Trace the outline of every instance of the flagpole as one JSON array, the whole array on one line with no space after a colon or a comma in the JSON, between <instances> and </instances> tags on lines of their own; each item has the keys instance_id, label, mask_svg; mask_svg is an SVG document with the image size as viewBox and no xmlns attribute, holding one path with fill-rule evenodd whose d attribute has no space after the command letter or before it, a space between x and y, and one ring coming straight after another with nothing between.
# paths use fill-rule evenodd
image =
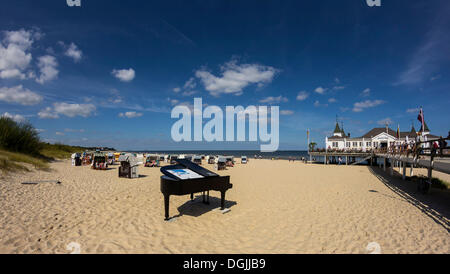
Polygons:
<instances>
[{"instance_id":1,"label":"flagpole","mask_svg":"<svg viewBox=\"0 0 450 274\"><path fill-rule=\"evenodd\" d=\"M307 129L307 137L308 141L307 139L308 145L308 149L309 153L308 153L310 157L310 161L311 163L311 158L310 143L310 131L311 130Z\"/></svg>"},{"instance_id":2,"label":"flagpole","mask_svg":"<svg viewBox=\"0 0 450 274\"><path fill-rule=\"evenodd\" d=\"M421 105L421 109L422 121L422 138L424 135L424 126L425 124L424 119L424 115L422 106Z\"/></svg>"}]
</instances>

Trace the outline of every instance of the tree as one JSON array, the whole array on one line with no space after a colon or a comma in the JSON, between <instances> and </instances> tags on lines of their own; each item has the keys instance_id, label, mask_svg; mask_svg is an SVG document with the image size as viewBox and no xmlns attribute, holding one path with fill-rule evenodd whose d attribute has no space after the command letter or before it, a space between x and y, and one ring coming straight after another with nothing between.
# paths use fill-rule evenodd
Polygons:
<instances>
[{"instance_id":1,"label":"tree","mask_svg":"<svg viewBox=\"0 0 450 274\"><path fill-rule=\"evenodd\" d=\"M314 150L317 145L317 143L313 142L312 141L309 145L309 151L314 151Z\"/></svg>"}]
</instances>

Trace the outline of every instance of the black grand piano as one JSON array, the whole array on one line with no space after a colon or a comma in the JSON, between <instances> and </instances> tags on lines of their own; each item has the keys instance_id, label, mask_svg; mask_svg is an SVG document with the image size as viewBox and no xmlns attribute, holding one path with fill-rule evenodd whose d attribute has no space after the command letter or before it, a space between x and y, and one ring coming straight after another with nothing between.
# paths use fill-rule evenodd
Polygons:
<instances>
[{"instance_id":1,"label":"black grand piano","mask_svg":"<svg viewBox=\"0 0 450 274\"><path fill-rule=\"evenodd\" d=\"M193 194L201 192L203 193L203 203L209 203L209 191L212 190L221 192L221 209L224 210L225 196L225 192L232 187L229 176L220 176L186 159L176 159L177 164L163 167L159 170L164 174L161 178L161 191L164 196L165 216L165 220L169 220L169 199L170 195L184 195L191 194L191 201L193 198Z\"/></svg>"}]
</instances>

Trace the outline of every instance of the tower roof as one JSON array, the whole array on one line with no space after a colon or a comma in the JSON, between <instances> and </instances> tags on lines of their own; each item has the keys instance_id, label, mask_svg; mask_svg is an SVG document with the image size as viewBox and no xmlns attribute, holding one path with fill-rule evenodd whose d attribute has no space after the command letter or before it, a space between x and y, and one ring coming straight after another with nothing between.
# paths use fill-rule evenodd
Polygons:
<instances>
[{"instance_id":1,"label":"tower roof","mask_svg":"<svg viewBox=\"0 0 450 274\"><path fill-rule=\"evenodd\" d=\"M341 133L342 132L339 126L338 122L336 122L336 124L335 128L334 133Z\"/></svg>"},{"instance_id":2,"label":"tower roof","mask_svg":"<svg viewBox=\"0 0 450 274\"><path fill-rule=\"evenodd\" d=\"M430 132L430 131L425 121L424 120L424 125L425 127L423 131L422 129L422 125L419 131L420 132L424 131L425 132Z\"/></svg>"}]
</instances>

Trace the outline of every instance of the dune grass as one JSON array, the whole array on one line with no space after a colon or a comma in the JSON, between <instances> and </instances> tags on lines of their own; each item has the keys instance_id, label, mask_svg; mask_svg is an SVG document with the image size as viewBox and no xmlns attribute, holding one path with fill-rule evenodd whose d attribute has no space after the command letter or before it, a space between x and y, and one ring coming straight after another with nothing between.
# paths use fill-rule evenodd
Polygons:
<instances>
[{"instance_id":1,"label":"dune grass","mask_svg":"<svg viewBox=\"0 0 450 274\"><path fill-rule=\"evenodd\" d=\"M13 152L2 149L0 149L0 171L7 173L18 171L30 171L30 167L33 167L38 170L42 170L49 171L50 167L49 162L59 159L66 159L70 158L71 154L83 151L84 148L65 145L59 144L54 144L42 143L42 148L38 154L30 155L22 153L17 152Z\"/></svg>"},{"instance_id":2,"label":"dune grass","mask_svg":"<svg viewBox=\"0 0 450 274\"><path fill-rule=\"evenodd\" d=\"M0 150L0 170L6 173L17 171L29 171L29 165L39 170L44 170L48 171L50 169L49 164L49 160L44 158L39 158L24 154L15 152L11 152L3 150Z\"/></svg>"},{"instance_id":3,"label":"dune grass","mask_svg":"<svg viewBox=\"0 0 450 274\"><path fill-rule=\"evenodd\" d=\"M2 116L4 117L0 117L0 148L8 151L28 154L29 155L38 155L40 150L42 149L42 144L40 140L39 135L36 129L28 122L17 122L7 117Z\"/></svg>"},{"instance_id":4,"label":"dune grass","mask_svg":"<svg viewBox=\"0 0 450 274\"><path fill-rule=\"evenodd\" d=\"M49 159L68 159L74 153L81 152L85 150L85 148L80 147L70 146L62 144L52 144L44 143L41 150L40 151L40 155L41 155Z\"/></svg>"},{"instance_id":5,"label":"dune grass","mask_svg":"<svg viewBox=\"0 0 450 274\"><path fill-rule=\"evenodd\" d=\"M84 148L71 146L60 144L51 144L41 142L39 135L35 128L28 122L17 122L7 117L0 117L0 171L7 173L17 171L29 171L31 167L40 170L50 170L49 162L56 159L68 159L73 153L83 151Z\"/></svg>"}]
</instances>

